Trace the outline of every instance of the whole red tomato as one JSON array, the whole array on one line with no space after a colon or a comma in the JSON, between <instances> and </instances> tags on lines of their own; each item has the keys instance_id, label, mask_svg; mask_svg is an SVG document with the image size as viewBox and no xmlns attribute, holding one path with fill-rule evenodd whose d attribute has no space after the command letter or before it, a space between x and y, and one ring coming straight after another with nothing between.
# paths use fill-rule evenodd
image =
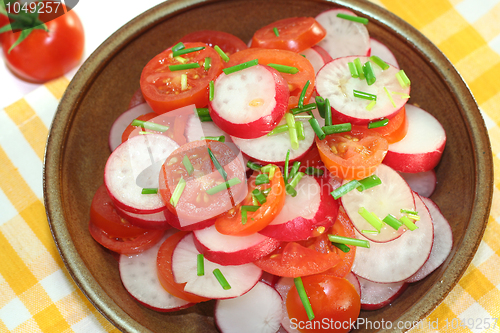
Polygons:
<instances>
[{"instance_id":1,"label":"whole red tomato","mask_svg":"<svg viewBox=\"0 0 500 333\"><path fill-rule=\"evenodd\" d=\"M27 38L9 52L9 50L19 37L21 32L5 32L0 39L2 46L4 58L8 68L16 75L22 79L33 82L44 82L61 76L79 64L82 57L84 48L84 33L82 24L78 17L73 10L46 23L49 32L39 29L33 30ZM44 21L43 14L39 18Z\"/></svg>"}]
</instances>

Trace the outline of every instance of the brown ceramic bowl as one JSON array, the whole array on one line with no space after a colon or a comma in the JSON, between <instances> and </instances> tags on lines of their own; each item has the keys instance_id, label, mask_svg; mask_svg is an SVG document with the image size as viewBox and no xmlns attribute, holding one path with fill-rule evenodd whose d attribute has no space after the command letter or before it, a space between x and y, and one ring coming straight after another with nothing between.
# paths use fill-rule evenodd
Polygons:
<instances>
[{"instance_id":1,"label":"brown ceramic bowl","mask_svg":"<svg viewBox=\"0 0 500 333\"><path fill-rule=\"evenodd\" d=\"M139 79L143 66L154 56L185 34L196 30L207 29L227 31L247 41L257 29L279 19L295 16L315 16L322 11L337 6L347 7L370 20L368 28L372 36L389 46L412 81L411 101L432 113L444 126L449 139L441 162L436 170L438 182L436 190L432 197L453 226L454 244L451 254L445 263L426 279L409 287L392 305L376 311L362 312L361 316L373 321L377 320L410 322L422 319L439 304L458 281L474 255L486 225L492 196L492 160L487 132L477 106L470 92L452 65L437 48L415 29L397 17L373 4L363 1L246 0L220 1L189 0L185 1L169 1L150 10L128 23L107 40L85 63L71 82L60 104L51 129L46 152L44 188L46 209L53 235L66 266L79 287L102 314L123 332L216 332L213 319L213 301L175 313L158 313L141 306L130 297L121 284L116 260L92 239L88 232L89 207L94 193L103 180L103 170L108 154L108 131L115 118L125 110L133 93L139 86Z\"/></svg>"}]
</instances>

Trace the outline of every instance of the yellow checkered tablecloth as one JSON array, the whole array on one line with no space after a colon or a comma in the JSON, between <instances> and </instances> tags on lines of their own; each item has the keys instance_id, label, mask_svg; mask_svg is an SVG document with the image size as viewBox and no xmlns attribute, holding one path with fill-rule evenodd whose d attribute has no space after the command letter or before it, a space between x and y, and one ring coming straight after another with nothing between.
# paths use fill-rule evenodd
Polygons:
<instances>
[{"instance_id":1,"label":"yellow checkered tablecloth","mask_svg":"<svg viewBox=\"0 0 500 333\"><path fill-rule=\"evenodd\" d=\"M47 222L42 197L42 174L44 149L50 125L58 103L69 81L64 77L42 86L15 103L0 111L0 257L0 332L105 332L118 331L100 315L73 283L65 268L53 241ZM492 209L484 237L476 255L461 280L446 298L424 321L424 329L414 328L411 332L429 332L429 322L457 322L455 332L485 332L458 325L458 320L494 318L500 318L500 197L498 193L500 158L500 93L500 0L372 0L378 4L393 12L417 28L440 48L458 69L471 89L482 111L492 144L495 173L495 185ZM495 329L485 330L491 332L500 332L500 321Z\"/></svg>"}]
</instances>

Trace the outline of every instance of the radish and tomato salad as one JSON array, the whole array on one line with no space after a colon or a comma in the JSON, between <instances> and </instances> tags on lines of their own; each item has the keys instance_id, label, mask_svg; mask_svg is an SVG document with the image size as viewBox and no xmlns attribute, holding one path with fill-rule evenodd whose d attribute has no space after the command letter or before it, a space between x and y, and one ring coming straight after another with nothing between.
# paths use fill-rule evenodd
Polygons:
<instances>
[{"instance_id":1,"label":"radish and tomato salad","mask_svg":"<svg viewBox=\"0 0 500 333\"><path fill-rule=\"evenodd\" d=\"M394 301L409 283L423 279L445 261L453 246L451 227L430 197L436 185L435 169L445 148L446 134L436 118L415 104L409 104L412 83L387 47L377 41L378 55L372 55L366 20L345 9L332 9L313 17L291 18L274 22L256 31L249 48L236 35L208 30L188 34L149 61L140 77L140 89L131 97L130 108L117 119L110 130L110 155L104 171L104 183L97 191L91 205L89 229L96 242L120 255L120 273L125 287L138 302L157 311L179 310L201 302L215 300L215 323L222 332L316 332L325 320L355 322L361 309L378 309ZM349 332L350 326L327 331ZM134 280L133 276L144 276L144 281Z\"/></svg>"}]
</instances>

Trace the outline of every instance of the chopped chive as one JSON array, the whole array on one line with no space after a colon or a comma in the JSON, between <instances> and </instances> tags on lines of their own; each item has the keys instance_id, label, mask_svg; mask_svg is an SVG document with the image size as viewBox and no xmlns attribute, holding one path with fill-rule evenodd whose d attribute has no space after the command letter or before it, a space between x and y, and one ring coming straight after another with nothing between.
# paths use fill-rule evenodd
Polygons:
<instances>
[{"instance_id":1,"label":"chopped chive","mask_svg":"<svg viewBox=\"0 0 500 333\"><path fill-rule=\"evenodd\" d=\"M274 26L273 31L276 37L279 37L279 32L276 26L275 28Z\"/></svg>"},{"instance_id":2,"label":"chopped chive","mask_svg":"<svg viewBox=\"0 0 500 333\"><path fill-rule=\"evenodd\" d=\"M399 220L392 215L390 214L388 214L383 220L385 223L394 229L397 230L403 225Z\"/></svg>"},{"instance_id":3,"label":"chopped chive","mask_svg":"<svg viewBox=\"0 0 500 333\"><path fill-rule=\"evenodd\" d=\"M404 214L409 214L418 215L418 212L413 210L403 209L401 209L400 212Z\"/></svg>"},{"instance_id":4,"label":"chopped chive","mask_svg":"<svg viewBox=\"0 0 500 333\"><path fill-rule=\"evenodd\" d=\"M229 58L223 50L217 45L215 45L214 48L215 50L219 55L225 62L229 62Z\"/></svg>"},{"instance_id":5,"label":"chopped chive","mask_svg":"<svg viewBox=\"0 0 500 333\"><path fill-rule=\"evenodd\" d=\"M212 152L210 148L208 148L207 147L210 158L212 161L214 165L214 166L219 172L223 178L226 183L227 181L227 174L223 167L220 164L213 153Z\"/></svg>"},{"instance_id":6,"label":"chopped chive","mask_svg":"<svg viewBox=\"0 0 500 333\"><path fill-rule=\"evenodd\" d=\"M295 74L299 72L298 68L296 67L288 66L279 64L269 63L266 65L273 68L276 70L281 73Z\"/></svg>"},{"instance_id":7,"label":"chopped chive","mask_svg":"<svg viewBox=\"0 0 500 333\"><path fill-rule=\"evenodd\" d=\"M312 119L309 119L309 122L315 133L318 137L321 141L322 140L325 138L325 134L319 124L317 120L313 117Z\"/></svg>"},{"instance_id":8,"label":"chopped chive","mask_svg":"<svg viewBox=\"0 0 500 333\"><path fill-rule=\"evenodd\" d=\"M211 67L211 59L210 57L206 57L204 61L204 67L205 71L208 71Z\"/></svg>"},{"instance_id":9,"label":"chopped chive","mask_svg":"<svg viewBox=\"0 0 500 333\"><path fill-rule=\"evenodd\" d=\"M381 184L382 183L380 179L377 175L374 174L358 181L359 183L359 187L358 185L357 190L361 192Z\"/></svg>"},{"instance_id":10,"label":"chopped chive","mask_svg":"<svg viewBox=\"0 0 500 333\"><path fill-rule=\"evenodd\" d=\"M342 13L339 13L338 12L337 17L351 21L364 24L365 25L367 25L369 21L368 20L367 18L360 17L346 14Z\"/></svg>"},{"instance_id":11,"label":"chopped chive","mask_svg":"<svg viewBox=\"0 0 500 333\"><path fill-rule=\"evenodd\" d=\"M370 129L377 128L385 126L389 123L389 120L387 118L383 118L383 119L376 121L371 122L368 124L368 128Z\"/></svg>"},{"instance_id":12,"label":"chopped chive","mask_svg":"<svg viewBox=\"0 0 500 333\"><path fill-rule=\"evenodd\" d=\"M396 72L396 77L402 88L406 88L410 86L411 84L411 82L406 74L404 70L401 69L397 74Z\"/></svg>"},{"instance_id":13,"label":"chopped chive","mask_svg":"<svg viewBox=\"0 0 500 333\"><path fill-rule=\"evenodd\" d=\"M391 95L387 89L388 88L384 87L383 88L390 101L394 108L395 106L396 108L396 105Z\"/></svg>"},{"instance_id":14,"label":"chopped chive","mask_svg":"<svg viewBox=\"0 0 500 333\"><path fill-rule=\"evenodd\" d=\"M187 82L187 76L186 74L182 74L181 77L181 91L187 90L188 87Z\"/></svg>"},{"instance_id":15,"label":"chopped chive","mask_svg":"<svg viewBox=\"0 0 500 333\"><path fill-rule=\"evenodd\" d=\"M310 84L310 80L308 80L305 84L303 88L299 97L298 104L298 108L303 108L304 106L304 101L306 93L307 90Z\"/></svg>"},{"instance_id":16,"label":"chopped chive","mask_svg":"<svg viewBox=\"0 0 500 333\"><path fill-rule=\"evenodd\" d=\"M290 170L288 178L290 179L293 178L298 171L300 167L301 163L302 162L296 161L295 161L292 166L291 170Z\"/></svg>"},{"instance_id":17,"label":"chopped chive","mask_svg":"<svg viewBox=\"0 0 500 333\"><path fill-rule=\"evenodd\" d=\"M259 205L259 202L253 194L252 195L252 204L255 205Z\"/></svg>"},{"instance_id":18,"label":"chopped chive","mask_svg":"<svg viewBox=\"0 0 500 333\"><path fill-rule=\"evenodd\" d=\"M418 228L407 216L403 216L398 220L402 223L411 231L418 229Z\"/></svg>"},{"instance_id":19,"label":"chopped chive","mask_svg":"<svg viewBox=\"0 0 500 333\"><path fill-rule=\"evenodd\" d=\"M311 115L296 115L295 118L297 120L308 120L313 118L313 116Z\"/></svg>"},{"instance_id":20,"label":"chopped chive","mask_svg":"<svg viewBox=\"0 0 500 333\"><path fill-rule=\"evenodd\" d=\"M339 243L332 243L332 245L333 245L341 250L342 252L347 253L350 251L350 248L346 245Z\"/></svg>"},{"instance_id":21,"label":"chopped chive","mask_svg":"<svg viewBox=\"0 0 500 333\"><path fill-rule=\"evenodd\" d=\"M182 58L184 57L177 56L175 57L174 58L174 59L183 64L187 63L188 59Z\"/></svg>"},{"instance_id":22,"label":"chopped chive","mask_svg":"<svg viewBox=\"0 0 500 333\"><path fill-rule=\"evenodd\" d=\"M292 196L293 197L295 197L297 195L297 191L289 184L286 184L285 189L286 189L286 193Z\"/></svg>"},{"instance_id":23,"label":"chopped chive","mask_svg":"<svg viewBox=\"0 0 500 333\"><path fill-rule=\"evenodd\" d=\"M419 221L420 220L420 216L419 215L409 214L408 213L407 217L416 221Z\"/></svg>"},{"instance_id":24,"label":"chopped chive","mask_svg":"<svg viewBox=\"0 0 500 333\"><path fill-rule=\"evenodd\" d=\"M219 136L216 136L218 137L212 136L210 136L202 137L201 140L212 140L221 142L225 142L225 136L223 135Z\"/></svg>"},{"instance_id":25,"label":"chopped chive","mask_svg":"<svg viewBox=\"0 0 500 333\"><path fill-rule=\"evenodd\" d=\"M325 117L325 100L320 96L316 96L315 99L316 105L320 116L324 119Z\"/></svg>"},{"instance_id":26,"label":"chopped chive","mask_svg":"<svg viewBox=\"0 0 500 333\"><path fill-rule=\"evenodd\" d=\"M362 230L362 233L369 234L379 234L380 232L376 230Z\"/></svg>"},{"instance_id":27,"label":"chopped chive","mask_svg":"<svg viewBox=\"0 0 500 333\"><path fill-rule=\"evenodd\" d=\"M376 78L374 73L373 68L370 62L368 61L363 65L363 69L367 84L370 85L374 84L376 82Z\"/></svg>"},{"instance_id":28,"label":"chopped chive","mask_svg":"<svg viewBox=\"0 0 500 333\"><path fill-rule=\"evenodd\" d=\"M288 124L284 124L276 127L270 132L266 135L269 136L270 136L286 132L290 129L289 128Z\"/></svg>"},{"instance_id":29,"label":"chopped chive","mask_svg":"<svg viewBox=\"0 0 500 333\"><path fill-rule=\"evenodd\" d=\"M158 189L156 188L143 188L141 192L141 194L156 194L158 193Z\"/></svg>"},{"instance_id":30,"label":"chopped chive","mask_svg":"<svg viewBox=\"0 0 500 333\"><path fill-rule=\"evenodd\" d=\"M142 135L147 134L154 134L156 133L145 131L139 131L138 133Z\"/></svg>"},{"instance_id":31,"label":"chopped chive","mask_svg":"<svg viewBox=\"0 0 500 333\"><path fill-rule=\"evenodd\" d=\"M205 49L206 48L202 46L200 47L188 48L184 48L180 50L173 51L173 57L176 57L181 55L198 51Z\"/></svg>"},{"instance_id":32,"label":"chopped chive","mask_svg":"<svg viewBox=\"0 0 500 333\"><path fill-rule=\"evenodd\" d=\"M247 163L247 167L255 171L260 171L262 167L261 165L255 162L249 160Z\"/></svg>"},{"instance_id":33,"label":"chopped chive","mask_svg":"<svg viewBox=\"0 0 500 333\"><path fill-rule=\"evenodd\" d=\"M356 180L351 180L351 181L339 187L333 191L331 193L334 199L337 199L344 195L352 190L353 190L359 186L359 182Z\"/></svg>"},{"instance_id":34,"label":"chopped chive","mask_svg":"<svg viewBox=\"0 0 500 333\"><path fill-rule=\"evenodd\" d=\"M217 268L213 270L213 273L216 278L224 290L228 290L232 288L231 287L222 273L219 268Z\"/></svg>"},{"instance_id":35,"label":"chopped chive","mask_svg":"<svg viewBox=\"0 0 500 333\"><path fill-rule=\"evenodd\" d=\"M400 97L404 99L404 98L409 99L411 96L407 94L400 92L396 92L392 91L391 94L399 95Z\"/></svg>"},{"instance_id":36,"label":"chopped chive","mask_svg":"<svg viewBox=\"0 0 500 333\"><path fill-rule=\"evenodd\" d=\"M276 168L273 164L269 171L269 179L272 180L274 176Z\"/></svg>"},{"instance_id":37,"label":"chopped chive","mask_svg":"<svg viewBox=\"0 0 500 333\"><path fill-rule=\"evenodd\" d=\"M181 42L179 42L179 43L172 47L172 49L171 49L173 52L184 49L185 47L185 45Z\"/></svg>"},{"instance_id":38,"label":"chopped chive","mask_svg":"<svg viewBox=\"0 0 500 333\"><path fill-rule=\"evenodd\" d=\"M294 283L305 310L309 320L313 320L315 316L312 309L311 304L306 293L303 282L301 278L302 277L297 277L295 278L294 279Z\"/></svg>"},{"instance_id":39,"label":"chopped chive","mask_svg":"<svg viewBox=\"0 0 500 333\"><path fill-rule=\"evenodd\" d=\"M268 188L261 191L264 195L268 196L271 190L271 188Z\"/></svg>"},{"instance_id":40,"label":"chopped chive","mask_svg":"<svg viewBox=\"0 0 500 333\"><path fill-rule=\"evenodd\" d=\"M170 199L170 204L174 207L176 207L184 189L186 185L186 182L184 178L182 177L181 177L178 182Z\"/></svg>"},{"instance_id":41,"label":"chopped chive","mask_svg":"<svg viewBox=\"0 0 500 333\"><path fill-rule=\"evenodd\" d=\"M276 167L272 164L268 164L264 166L259 170L256 171L260 171L264 173L267 173L272 172L270 171Z\"/></svg>"},{"instance_id":42,"label":"chopped chive","mask_svg":"<svg viewBox=\"0 0 500 333\"><path fill-rule=\"evenodd\" d=\"M383 226L383 223L373 214L366 210L366 208L362 207L360 207L358 211L359 215L360 215L371 225L376 229L379 231L380 231Z\"/></svg>"},{"instance_id":43,"label":"chopped chive","mask_svg":"<svg viewBox=\"0 0 500 333\"><path fill-rule=\"evenodd\" d=\"M170 71L177 71L189 69L198 68L201 66L197 63L186 63L188 64L170 65L168 67Z\"/></svg>"},{"instance_id":44,"label":"chopped chive","mask_svg":"<svg viewBox=\"0 0 500 333\"><path fill-rule=\"evenodd\" d=\"M303 123L300 121L298 121L295 123L297 135L298 140L305 140L305 135Z\"/></svg>"},{"instance_id":45,"label":"chopped chive","mask_svg":"<svg viewBox=\"0 0 500 333\"><path fill-rule=\"evenodd\" d=\"M302 178L305 174L302 172L297 172L291 179L289 183L289 185L295 189L298 183Z\"/></svg>"},{"instance_id":46,"label":"chopped chive","mask_svg":"<svg viewBox=\"0 0 500 333\"><path fill-rule=\"evenodd\" d=\"M266 196L258 189L254 189L252 192L253 197L260 203L260 205L264 204L266 201Z\"/></svg>"},{"instance_id":47,"label":"chopped chive","mask_svg":"<svg viewBox=\"0 0 500 333\"><path fill-rule=\"evenodd\" d=\"M305 171L305 174L312 176L318 177L323 176L324 172L324 170L318 168L312 167L307 167Z\"/></svg>"},{"instance_id":48,"label":"chopped chive","mask_svg":"<svg viewBox=\"0 0 500 333\"><path fill-rule=\"evenodd\" d=\"M209 109L207 108L196 108L196 112L199 117L206 116L210 116L209 113Z\"/></svg>"},{"instance_id":49,"label":"chopped chive","mask_svg":"<svg viewBox=\"0 0 500 333\"><path fill-rule=\"evenodd\" d=\"M255 185L259 185L266 184L270 183L269 177L268 175L263 173L258 175L257 176L255 180Z\"/></svg>"},{"instance_id":50,"label":"chopped chive","mask_svg":"<svg viewBox=\"0 0 500 333\"><path fill-rule=\"evenodd\" d=\"M297 108L290 109L290 112L294 114L295 115L300 113L307 112L314 110L316 107L316 103L311 103L309 104L303 105L303 107L301 108L297 107Z\"/></svg>"},{"instance_id":51,"label":"chopped chive","mask_svg":"<svg viewBox=\"0 0 500 333\"><path fill-rule=\"evenodd\" d=\"M355 58L353 62L356 68L358 75L359 79L364 80L365 78L363 70L363 67L360 58Z\"/></svg>"},{"instance_id":52,"label":"chopped chive","mask_svg":"<svg viewBox=\"0 0 500 333\"><path fill-rule=\"evenodd\" d=\"M326 98L325 101L324 109L325 119L325 126L331 126L332 124L332 119L330 103L328 98Z\"/></svg>"},{"instance_id":53,"label":"chopped chive","mask_svg":"<svg viewBox=\"0 0 500 333\"><path fill-rule=\"evenodd\" d=\"M371 111L376 104L376 101L375 100L371 101L366 107L366 110Z\"/></svg>"},{"instance_id":54,"label":"chopped chive","mask_svg":"<svg viewBox=\"0 0 500 333\"><path fill-rule=\"evenodd\" d=\"M246 206L244 205L242 206L241 207L242 220L241 222L242 224L246 224L247 220L247 212L249 211L254 212L261 207L257 205L251 206Z\"/></svg>"},{"instance_id":55,"label":"chopped chive","mask_svg":"<svg viewBox=\"0 0 500 333\"><path fill-rule=\"evenodd\" d=\"M231 179L226 182L219 184L207 190L206 191L207 194L212 195L220 192L229 188L230 187L235 185L241 183L240 179L236 177Z\"/></svg>"},{"instance_id":56,"label":"chopped chive","mask_svg":"<svg viewBox=\"0 0 500 333\"><path fill-rule=\"evenodd\" d=\"M168 130L170 128L167 126L163 126L165 125L158 124L151 122L134 119L131 124L131 126L135 126L140 127L151 130L159 132L164 132Z\"/></svg>"},{"instance_id":57,"label":"chopped chive","mask_svg":"<svg viewBox=\"0 0 500 333\"><path fill-rule=\"evenodd\" d=\"M236 65L231 67L225 68L224 67L223 72L227 75L237 72L250 67L258 65L258 59L256 59Z\"/></svg>"},{"instance_id":58,"label":"chopped chive","mask_svg":"<svg viewBox=\"0 0 500 333\"><path fill-rule=\"evenodd\" d=\"M299 148L299 144L297 134L297 130L295 124L295 119L292 113L285 113L285 118L289 128L288 133L289 133L291 145L292 149L296 150Z\"/></svg>"},{"instance_id":59,"label":"chopped chive","mask_svg":"<svg viewBox=\"0 0 500 333\"><path fill-rule=\"evenodd\" d=\"M194 172L194 168L187 155L184 155L182 162L188 174L189 175L190 175Z\"/></svg>"},{"instance_id":60,"label":"chopped chive","mask_svg":"<svg viewBox=\"0 0 500 333\"><path fill-rule=\"evenodd\" d=\"M351 131L352 125L351 127L351 123L342 123L344 124L339 124L327 126L322 127L323 132L327 135L333 134L336 133L348 132Z\"/></svg>"},{"instance_id":61,"label":"chopped chive","mask_svg":"<svg viewBox=\"0 0 500 333\"><path fill-rule=\"evenodd\" d=\"M370 55L370 60L371 60L383 70L385 70L389 68L390 67L387 63L377 56L376 55L372 55L371 57Z\"/></svg>"},{"instance_id":62,"label":"chopped chive","mask_svg":"<svg viewBox=\"0 0 500 333\"><path fill-rule=\"evenodd\" d=\"M288 149L285 160L284 168L283 173L283 177L286 185L287 182L288 184L289 170L289 162L290 150Z\"/></svg>"},{"instance_id":63,"label":"chopped chive","mask_svg":"<svg viewBox=\"0 0 500 333\"><path fill-rule=\"evenodd\" d=\"M355 64L352 62L348 62L348 65L351 75L352 78L357 78L359 77Z\"/></svg>"},{"instance_id":64,"label":"chopped chive","mask_svg":"<svg viewBox=\"0 0 500 333\"><path fill-rule=\"evenodd\" d=\"M368 241L354 238L347 237L336 235L328 234L329 241L333 243L338 243L348 245L358 246L361 247L370 248L370 245Z\"/></svg>"},{"instance_id":65,"label":"chopped chive","mask_svg":"<svg viewBox=\"0 0 500 333\"><path fill-rule=\"evenodd\" d=\"M212 79L209 84L209 101L213 101L214 97L214 82Z\"/></svg>"},{"instance_id":66,"label":"chopped chive","mask_svg":"<svg viewBox=\"0 0 500 333\"><path fill-rule=\"evenodd\" d=\"M197 276L203 276L204 274L204 258L203 254L198 254L197 257Z\"/></svg>"},{"instance_id":67,"label":"chopped chive","mask_svg":"<svg viewBox=\"0 0 500 333\"><path fill-rule=\"evenodd\" d=\"M377 95L372 94L365 92L360 91L358 90L354 90L353 88L353 93L354 97L361 98L363 99L376 101L377 99Z\"/></svg>"},{"instance_id":68,"label":"chopped chive","mask_svg":"<svg viewBox=\"0 0 500 333\"><path fill-rule=\"evenodd\" d=\"M212 120L212 119L208 114L207 116L203 116L199 117L200 121L203 122L211 122Z\"/></svg>"}]
</instances>

